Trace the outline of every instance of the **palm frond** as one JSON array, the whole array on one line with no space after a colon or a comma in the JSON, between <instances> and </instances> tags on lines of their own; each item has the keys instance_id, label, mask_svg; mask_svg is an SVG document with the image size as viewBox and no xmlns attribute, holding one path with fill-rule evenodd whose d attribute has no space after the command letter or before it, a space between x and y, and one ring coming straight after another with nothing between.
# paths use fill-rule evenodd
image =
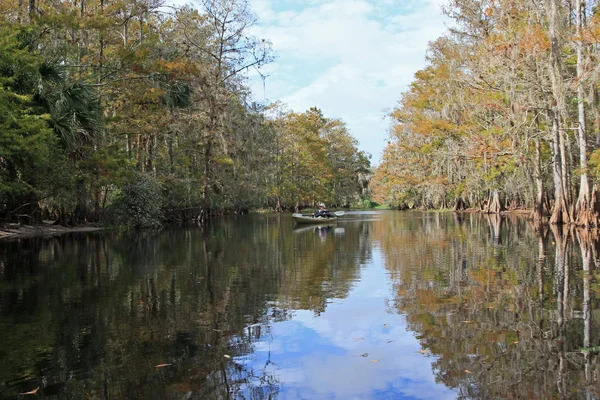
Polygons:
<instances>
[{"instance_id":1,"label":"palm frond","mask_svg":"<svg viewBox=\"0 0 600 400\"><path fill-rule=\"evenodd\" d=\"M94 88L85 84L77 82L63 87L58 90L48 93L44 96L41 96L47 109L52 117L52 126L65 148L71 151L82 145L95 143L101 138L103 131L101 108L95 92Z\"/></svg>"},{"instance_id":2,"label":"palm frond","mask_svg":"<svg viewBox=\"0 0 600 400\"><path fill-rule=\"evenodd\" d=\"M66 78L66 74L64 69L58 61L50 61L46 60L39 66L38 72L42 81L47 82L58 84L64 82Z\"/></svg>"},{"instance_id":3,"label":"palm frond","mask_svg":"<svg viewBox=\"0 0 600 400\"><path fill-rule=\"evenodd\" d=\"M192 102L193 89L190 85L181 82L177 82L170 86L166 98L168 107L172 109L177 108L184 108L190 106Z\"/></svg>"}]
</instances>

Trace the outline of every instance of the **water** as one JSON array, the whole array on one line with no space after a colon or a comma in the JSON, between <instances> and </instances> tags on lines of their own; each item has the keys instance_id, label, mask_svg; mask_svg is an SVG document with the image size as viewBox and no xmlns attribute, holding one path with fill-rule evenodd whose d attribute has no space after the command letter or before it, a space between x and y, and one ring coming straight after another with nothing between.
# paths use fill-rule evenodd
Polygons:
<instances>
[{"instance_id":1,"label":"water","mask_svg":"<svg viewBox=\"0 0 600 400\"><path fill-rule=\"evenodd\" d=\"M377 212L350 212L334 226L294 228L290 215L263 215L223 218L204 231L190 227L134 234L94 233L0 243L0 399L27 397L22 394L39 388L36 397L51 399L448 399L460 398L599 398L598 332L597 238L580 232L534 231L524 219L431 213Z\"/></svg>"}]
</instances>

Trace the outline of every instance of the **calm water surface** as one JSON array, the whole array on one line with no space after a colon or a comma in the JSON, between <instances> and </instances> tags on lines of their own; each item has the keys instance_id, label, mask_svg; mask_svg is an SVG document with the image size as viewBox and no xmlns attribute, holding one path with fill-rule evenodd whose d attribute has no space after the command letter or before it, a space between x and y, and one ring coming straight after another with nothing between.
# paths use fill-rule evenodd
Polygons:
<instances>
[{"instance_id":1,"label":"calm water surface","mask_svg":"<svg viewBox=\"0 0 600 400\"><path fill-rule=\"evenodd\" d=\"M295 228L290 215L246 216L215 221L209 229L181 228L135 234L102 233L0 242L0 399L36 397L21 394L37 389L37 398L58 399L330 399L599 398L599 313L597 275L598 239L577 231L534 231L525 220L468 215L385 212L351 212L333 226Z\"/></svg>"}]
</instances>

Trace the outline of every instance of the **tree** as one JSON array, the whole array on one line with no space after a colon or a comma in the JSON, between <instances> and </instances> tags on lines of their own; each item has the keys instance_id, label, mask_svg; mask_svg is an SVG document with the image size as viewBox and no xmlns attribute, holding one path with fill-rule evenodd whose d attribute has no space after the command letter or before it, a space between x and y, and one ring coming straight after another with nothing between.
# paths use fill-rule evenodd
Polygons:
<instances>
[{"instance_id":1,"label":"tree","mask_svg":"<svg viewBox=\"0 0 600 400\"><path fill-rule=\"evenodd\" d=\"M575 223L592 226L600 214L589 188L588 165L588 149L586 99L592 98L594 115L598 115L596 90L586 87L592 85L588 54L593 47L594 18L589 18L592 8L578 1L573 4L575 21L571 21L569 11L562 1L552 0L542 2L469 0L450 2L445 11L455 22L448 33L430 45L427 67L415 75L415 81L403 95L399 106L391 113L392 127L391 141L374 183L378 198L404 202L407 197L394 195L400 192L411 196L411 200L423 207L445 207L448 193L455 192L457 208L478 205L485 212L500 212L504 206L533 208L532 218L540 223L551 206L550 224ZM580 196L575 204L572 195L577 189ZM553 185L553 194L549 194L545 187ZM440 194L431 196L434 189Z\"/></svg>"},{"instance_id":2,"label":"tree","mask_svg":"<svg viewBox=\"0 0 600 400\"><path fill-rule=\"evenodd\" d=\"M5 152L3 168L3 182L23 180L29 194L20 200L12 199L15 208L26 203L60 224L83 223L102 220L104 211L119 203L121 194L140 180L153 181L161 190L161 214L165 219L206 221L209 215L267 207L282 209L282 196L287 196L285 208L294 202L302 206L325 200L346 205L360 190L353 173L367 168L368 159L356 150L356 143L340 121L328 120L320 112L276 122L287 128L280 132L268 118L264 105L254 103L245 78L249 69L259 69L273 59L269 42L251 37L249 31L255 21L245 0L205 0L195 7L163 7L163 0L132 0L32 1L27 4L17 0L0 4L0 17L7 35L22 44L0 55L6 68L2 69L4 103L0 106L17 121L2 133L12 138L5 141L17 143L11 127L32 122L52 141L31 150L29 161L17 160L15 146ZM290 159L308 166L306 177L301 178L282 161ZM303 138L302 147L290 141L283 150L282 143L296 135ZM53 175L46 174L44 165L52 158L55 168ZM56 180L52 191L46 190L44 180L51 176ZM16 164L29 168L26 181L23 171L14 169ZM6 214L10 207L4 204L0 213ZM11 100L14 92L20 102Z\"/></svg>"},{"instance_id":3,"label":"tree","mask_svg":"<svg viewBox=\"0 0 600 400\"><path fill-rule=\"evenodd\" d=\"M201 138L203 150L203 180L201 188L202 208L199 220L204 223L208 214L211 187L214 183L214 166L216 147L222 143L225 113L228 104L233 96L239 95L244 89L240 73L251 68L259 68L271 61L270 43L248 36L248 30L256 22L249 10L247 0L203 0L202 7L205 15L201 18L186 16L181 19L187 44L209 58L208 68L201 72L198 100L204 118Z\"/></svg>"},{"instance_id":4,"label":"tree","mask_svg":"<svg viewBox=\"0 0 600 400\"><path fill-rule=\"evenodd\" d=\"M60 149L58 139L49 127L51 119L35 101L36 93L36 83L43 80L44 63L40 57L32 53L29 40L31 31L23 29L16 29L11 26L5 26L0 31L0 218L9 220L23 217L26 223L39 221L41 217L37 201L50 196L60 187L56 182L65 171L63 158Z\"/></svg>"},{"instance_id":5,"label":"tree","mask_svg":"<svg viewBox=\"0 0 600 400\"><path fill-rule=\"evenodd\" d=\"M275 135L273 158L273 169L269 192L273 198L277 208L297 209L315 205L321 201L333 206L345 206L359 201L361 190L359 175L369 170L370 165L368 156L358 150L356 141L349 133L344 123L340 120L326 118L320 109L314 107L303 113L286 112L281 110L270 122Z\"/></svg>"}]
</instances>

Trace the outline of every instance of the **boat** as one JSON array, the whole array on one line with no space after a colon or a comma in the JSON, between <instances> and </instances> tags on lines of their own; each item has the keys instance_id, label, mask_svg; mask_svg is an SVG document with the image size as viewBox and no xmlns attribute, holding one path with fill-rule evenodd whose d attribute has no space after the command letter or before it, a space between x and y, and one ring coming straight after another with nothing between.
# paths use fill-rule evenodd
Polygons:
<instances>
[{"instance_id":1,"label":"boat","mask_svg":"<svg viewBox=\"0 0 600 400\"><path fill-rule=\"evenodd\" d=\"M297 224L328 224L333 223L337 221L337 216L333 216L328 218L322 217L316 217L307 215L297 214L293 214L292 216L294 220Z\"/></svg>"}]
</instances>

